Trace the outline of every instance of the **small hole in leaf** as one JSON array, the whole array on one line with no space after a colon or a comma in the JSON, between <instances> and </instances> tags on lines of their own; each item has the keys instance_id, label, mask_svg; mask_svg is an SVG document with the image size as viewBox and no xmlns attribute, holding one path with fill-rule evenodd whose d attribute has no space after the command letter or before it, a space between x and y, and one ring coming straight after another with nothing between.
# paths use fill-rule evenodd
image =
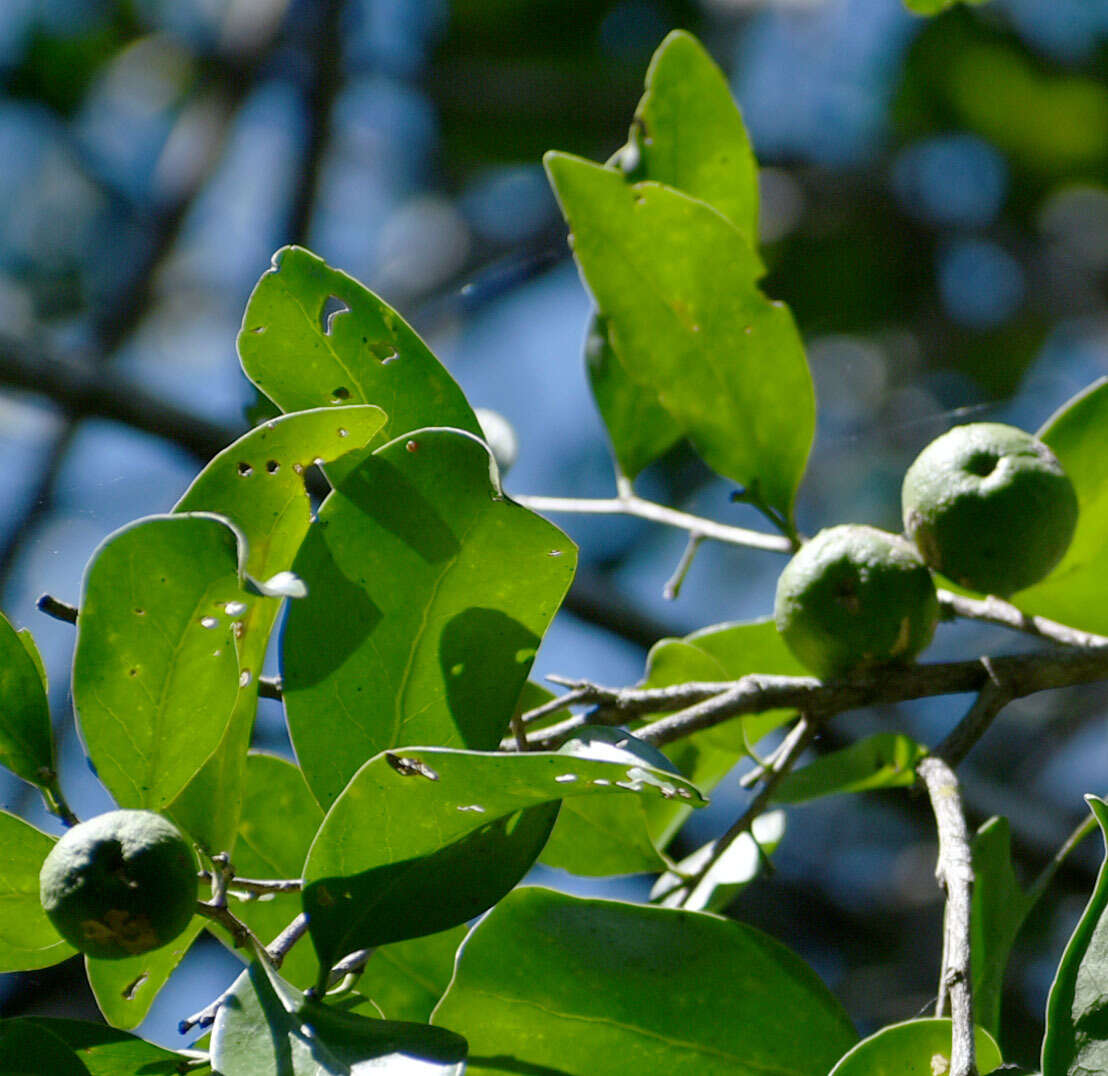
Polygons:
<instances>
[{"instance_id":1,"label":"small hole in leaf","mask_svg":"<svg viewBox=\"0 0 1108 1076\"><path fill-rule=\"evenodd\" d=\"M409 440L406 444L406 450L411 453L418 451L419 445L417 441L413 440Z\"/></svg>"},{"instance_id":2,"label":"small hole in leaf","mask_svg":"<svg viewBox=\"0 0 1108 1076\"><path fill-rule=\"evenodd\" d=\"M138 668L132 667L129 671L129 676L134 677L138 676L139 672Z\"/></svg>"},{"instance_id":3,"label":"small hole in leaf","mask_svg":"<svg viewBox=\"0 0 1108 1076\"><path fill-rule=\"evenodd\" d=\"M214 629L218 627L219 622L215 617L207 616L200 619L200 625L206 629Z\"/></svg>"},{"instance_id":4,"label":"small hole in leaf","mask_svg":"<svg viewBox=\"0 0 1108 1076\"><path fill-rule=\"evenodd\" d=\"M298 475L303 474L304 468L302 464L298 463L294 463L292 466L293 471Z\"/></svg>"},{"instance_id":5,"label":"small hole in leaf","mask_svg":"<svg viewBox=\"0 0 1108 1076\"><path fill-rule=\"evenodd\" d=\"M145 615L145 609L136 607L134 610L134 615L141 616Z\"/></svg>"},{"instance_id":6,"label":"small hole in leaf","mask_svg":"<svg viewBox=\"0 0 1108 1076\"><path fill-rule=\"evenodd\" d=\"M272 459L267 461L266 468L267 473L271 475L275 474L280 470L280 465L278 461Z\"/></svg>"},{"instance_id":7,"label":"small hole in leaf","mask_svg":"<svg viewBox=\"0 0 1108 1076\"><path fill-rule=\"evenodd\" d=\"M326 335L331 335L334 327L335 318L344 313L350 312L350 308L339 296L331 295L324 301L320 314L320 329Z\"/></svg>"},{"instance_id":8,"label":"small hole in leaf","mask_svg":"<svg viewBox=\"0 0 1108 1076\"><path fill-rule=\"evenodd\" d=\"M239 684L242 688L248 686L251 681L252 677L251 671L247 669L243 669L239 678Z\"/></svg>"},{"instance_id":9,"label":"small hole in leaf","mask_svg":"<svg viewBox=\"0 0 1108 1076\"><path fill-rule=\"evenodd\" d=\"M370 351L382 364L386 364L395 360L399 357L396 348L391 344L385 341L376 341L368 345Z\"/></svg>"},{"instance_id":10,"label":"small hole in leaf","mask_svg":"<svg viewBox=\"0 0 1108 1076\"><path fill-rule=\"evenodd\" d=\"M348 431L344 428L340 427L337 432L340 438L344 438L348 436Z\"/></svg>"},{"instance_id":11,"label":"small hole in leaf","mask_svg":"<svg viewBox=\"0 0 1108 1076\"><path fill-rule=\"evenodd\" d=\"M253 474L253 469L251 465L244 461L240 461L237 466L238 475L242 477L247 477Z\"/></svg>"},{"instance_id":12,"label":"small hole in leaf","mask_svg":"<svg viewBox=\"0 0 1108 1076\"><path fill-rule=\"evenodd\" d=\"M255 335L260 335L266 333L266 326L259 326L249 330L249 332Z\"/></svg>"},{"instance_id":13,"label":"small hole in leaf","mask_svg":"<svg viewBox=\"0 0 1108 1076\"><path fill-rule=\"evenodd\" d=\"M349 389L344 386L338 386L337 388L333 389L331 395L335 401L344 401L349 399L351 394Z\"/></svg>"}]
</instances>

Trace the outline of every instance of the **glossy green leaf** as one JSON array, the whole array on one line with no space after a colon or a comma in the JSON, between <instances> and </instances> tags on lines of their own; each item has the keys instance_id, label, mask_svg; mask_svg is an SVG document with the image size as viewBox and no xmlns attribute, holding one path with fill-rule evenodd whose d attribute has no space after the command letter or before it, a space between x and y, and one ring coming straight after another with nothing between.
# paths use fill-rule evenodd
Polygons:
<instances>
[{"instance_id":1,"label":"glossy green leaf","mask_svg":"<svg viewBox=\"0 0 1108 1076\"><path fill-rule=\"evenodd\" d=\"M73 671L73 695L84 743L98 774L121 807L160 810L176 796L221 742L238 695L240 671L230 610L252 603L240 588L238 535L221 517L199 514L147 517L108 536L94 555L84 579Z\"/></svg>"},{"instance_id":2,"label":"glossy green leaf","mask_svg":"<svg viewBox=\"0 0 1108 1076\"><path fill-rule=\"evenodd\" d=\"M376 1020L342 1012L311 1000L255 962L234 982L228 1001L219 1009L212 1034L212 1066L222 1076L370 1076L375 1073L402 1072L417 1076L460 1076L465 1069L466 1042L453 1032L427 1025Z\"/></svg>"},{"instance_id":3,"label":"glossy green leaf","mask_svg":"<svg viewBox=\"0 0 1108 1076\"><path fill-rule=\"evenodd\" d=\"M128 1030L135 1028L146 1017L153 1002L198 936L203 932L207 920L195 915L184 932L170 944L146 953L117 960L100 960L85 956L86 975L102 1014L113 1027Z\"/></svg>"},{"instance_id":4,"label":"glossy green leaf","mask_svg":"<svg viewBox=\"0 0 1108 1076\"><path fill-rule=\"evenodd\" d=\"M232 858L237 874L247 878L272 879L301 878L311 843L323 819L323 814L307 786L300 771L293 763L271 755L251 753L247 758L242 812ZM293 894L263 899L232 900L233 911L266 944L272 941L299 911L298 900ZM308 987L314 982L316 964L309 946L297 945L291 950L282 966L282 976L297 986Z\"/></svg>"},{"instance_id":5,"label":"glossy green leaf","mask_svg":"<svg viewBox=\"0 0 1108 1076\"><path fill-rule=\"evenodd\" d=\"M690 885L686 880L697 875L714 851L718 842L713 839L677 864L678 873L667 871L658 878L651 892L651 901L665 907L681 907L693 911L723 911L748 884L760 873L768 858L776 849L785 834L786 820L784 811L770 811L754 819L751 833L741 833L712 865L690 894Z\"/></svg>"},{"instance_id":6,"label":"glossy green leaf","mask_svg":"<svg viewBox=\"0 0 1108 1076\"><path fill-rule=\"evenodd\" d=\"M28 1017L26 1021L50 1033L66 1044L79 1058L91 1076L176 1076L182 1071L183 1055L169 1051L126 1032L88 1021L45 1017Z\"/></svg>"},{"instance_id":7,"label":"glossy green leaf","mask_svg":"<svg viewBox=\"0 0 1108 1076\"><path fill-rule=\"evenodd\" d=\"M1013 871L1008 820L994 816L978 829L972 843L972 859L974 882L972 895L971 942L975 1020L993 1035L999 1034L1000 1016L1004 974L1015 938L1034 902L1034 897L1022 890Z\"/></svg>"},{"instance_id":8,"label":"glossy green leaf","mask_svg":"<svg viewBox=\"0 0 1108 1076\"><path fill-rule=\"evenodd\" d=\"M28 649L28 643L0 613L0 764L27 781L38 786L49 784L55 776L55 754L51 722L40 657L37 664L34 655L38 649ZM35 648L29 634L30 647Z\"/></svg>"},{"instance_id":9,"label":"glossy green leaf","mask_svg":"<svg viewBox=\"0 0 1108 1076\"><path fill-rule=\"evenodd\" d=\"M927 749L906 735L891 733L879 733L855 742L848 747L828 754L785 777L773 793L773 800L782 803L800 803L824 796L898 787L911 787L915 782L915 765L927 754Z\"/></svg>"},{"instance_id":10,"label":"glossy green leaf","mask_svg":"<svg viewBox=\"0 0 1108 1076\"><path fill-rule=\"evenodd\" d=\"M541 863L581 875L592 876L655 872L666 865L649 837L642 800L619 797L589 797L564 801L553 831L541 857ZM646 764L681 776L670 760L656 748L619 729L603 726L585 726L559 750L580 757L605 758L605 747L614 747L621 753L629 750Z\"/></svg>"},{"instance_id":11,"label":"glossy green leaf","mask_svg":"<svg viewBox=\"0 0 1108 1076\"><path fill-rule=\"evenodd\" d=\"M374 951L357 984L358 993L372 999L388 1019L418 1022L428 1022L433 1009L447 988L453 973L456 951L469 930L461 925L445 931L380 947Z\"/></svg>"},{"instance_id":12,"label":"glossy green leaf","mask_svg":"<svg viewBox=\"0 0 1108 1076\"><path fill-rule=\"evenodd\" d=\"M751 247L757 247L759 207L758 167L740 112L732 96L726 77L697 39L683 30L670 33L655 52L646 76L646 91L635 113L629 144L621 154L620 163L632 181L655 180L708 203L734 225Z\"/></svg>"},{"instance_id":13,"label":"glossy green leaf","mask_svg":"<svg viewBox=\"0 0 1108 1076\"><path fill-rule=\"evenodd\" d=\"M20 628L16 633L18 638L30 657L38 673L44 693L48 693L48 678L43 659L31 631L26 628Z\"/></svg>"},{"instance_id":14,"label":"glossy green leaf","mask_svg":"<svg viewBox=\"0 0 1108 1076\"><path fill-rule=\"evenodd\" d=\"M656 392L632 380L614 352L606 321L594 314L590 319L585 342L586 369L592 393L610 439L613 453L623 474L632 480L648 465L669 450L683 435L682 429L660 403Z\"/></svg>"},{"instance_id":15,"label":"glossy green leaf","mask_svg":"<svg viewBox=\"0 0 1108 1076\"><path fill-rule=\"evenodd\" d=\"M60 937L40 906L39 873L44 860L54 845L55 840L15 815L0 811L0 905L0 972L30 970L54 965L73 954L76 950Z\"/></svg>"},{"instance_id":16,"label":"glossy green leaf","mask_svg":"<svg viewBox=\"0 0 1108 1076\"><path fill-rule=\"evenodd\" d=\"M325 807L332 803L360 765L382 750L403 743L426 743L488 750L496 746L505 732L542 637L572 580L576 556L575 546L552 524L505 498L498 489L486 445L456 430L423 430L381 448L344 481L325 502L293 568L308 586L308 596L291 605L282 640L282 671L290 731L302 769L314 794Z\"/></svg>"},{"instance_id":17,"label":"glossy green leaf","mask_svg":"<svg viewBox=\"0 0 1108 1076\"><path fill-rule=\"evenodd\" d=\"M426 426L452 426L481 435L480 427L460 388L419 337L396 312L352 277L331 267L314 254L300 247L284 247L273 256L272 267L261 277L248 302L237 346L244 371L262 392L286 412L344 403L365 403L380 406L389 418L376 444ZM328 471L332 478L343 476L355 461L351 460Z\"/></svg>"},{"instance_id":18,"label":"glossy green leaf","mask_svg":"<svg viewBox=\"0 0 1108 1076\"><path fill-rule=\"evenodd\" d=\"M602 900L585 900L539 888L523 888L509 895L474 928L461 951L456 974L432 1021L465 1035L470 1045L468 1075L523 1072L553 1076L625 1076L629 1073L708 1076L822 1076L857 1039L844 1010L810 968L791 951L756 929L712 915Z\"/></svg>"},{"instance_id":19,"label":"glossy green leaf","mask_svg":"<svg viewBox=\"0 0 1108 1076\"><path fill-rule=\"evenodd\" d=\"M439 931L471 919L495 903L518 882L542 849L554 820L554 810L527 811L567 797L604 794L678 797L695 804L703 802L695 788L677 775L647 766L630 753L606 762L547 752L519 754L466 752L439 748L410 748L379 756L362 767L328 813L311 850L305 870L304 906L320 962L327 968L348 952Z\"/></svg>"},{"instance_id":20,"label":"glossy green leaf","mask_svg":"<svg viewBox=\"0 0 1108 1076\"><path fill-rule=\"evenodd\" d=\"M330 462L366 445L382 427L386 416L378 408L361 405L318 409L281 416L251 430L208 463L176 506L175 512L211 511L227 517L246 535L248 551L245 569L254 580L264 581L290 569L311 522L311 507L303 479L304 471L316 461ZM175 820L212 854L228 850L233 840L241 803L245 760L257 707L257 678L280 605L278 598L254 597L235 620L241 670L250 672L240 691L221 745L169 809Z\"/></svg>"},{"instance_id":21,"label":"glossy green leaf","mask_svg":"<svg viewBox=\"0 0 1108 1076\"><path fill-rule=\"evenodd\" d=\"M546 154L546 168L571 229L575 258L607 324L614 350L631 379L651 389L711 468L757 493L763 501L789 517L812 442L815 419L814 393L801 339L787 307L768 300L755 285L762 268L756 252L732 224L706 204L653 181L627 185L619 172L565 154Z\"/></svg>"},{"instance_id":22,"label":"glossy green leaf","mask_svg":"<svg viewBox=\"0 0 1108 1076\"><path fill-rule=\"evenodd\" d=\"M1091 897L1066 947L1048 997L1045 1034L1042 1051L1042 1076L1078 1076L1108 1070L1108 996L1102 987L1108 967L1108 863L1108 857L1100 870ZM1086 800L1099 825L1108 851L1108 803L1096 796L1086 796Z\"/></svg>"},{"instance_id":23,"label":"glossy green leaf","mask_svg":"<svg viewBox=\"0 0 1108 1076\"><path fill-rule=\"evenodd\" d=\"M0 1071L10 1076L41 1076L44 1072L54 1076L90 1076L89 1070L66 1043L50 1031L31 1020L17 1018L0 1021Z\"/></svg>"},{"instance_id":24,"label":"glossy green leaf","mask_svg":"<svg viewBox=\"0 0 1108 1076\"><path fill-rule=\"evenodd\" d=\"M909 1021L885 1027L852 1048L831 1071L831 1076L933 1076L938 1072L949 1071L952 1025L949 1018L934 1018ZM975 1039L978 1072L987 1072L1003 1063L999 1048L986 1031L978 1026Z\"/></svg>"},{"instance_id":25,"label":"glossy green leaf","mask_svg":"<svg viewBox=\"0 0 1108 1076\"><path fill-rule=\"evenodd\" d=\"M752 673L806 676L806 672L786 646L771 619L706 627L682 639L663 639L650 650L643 687L662 687L690 681L730 681ZM703 792L708 792L771 731L791 720L796 715L788 710L773 710L761 714L739 717L666 746L666 754ZM643 805L649 820L649 829L658 847L664 849L688 816L688 808L673 801L666 803L649 802Z\"/></svg>"},{"instance_id":26,"label":"glossy green leaf","mask_svg":"<svg viewBox=\"0 0 1108 1076\"><path fill-rule=\"evenodd\" d=\"M1013 600L1024 611L1049 617L1088 631L1108 634L1108 605L1102 599L1102 583L1105 560L1108 556L1108 460L1104 451L1108 430L1108 379L1102 379L1064 405L1039 432L1038 436L1052 448L1075 486L1080 507L1076 535L1063 559L1044 581L1020 592Z\"/></svg>"}]
</instances>

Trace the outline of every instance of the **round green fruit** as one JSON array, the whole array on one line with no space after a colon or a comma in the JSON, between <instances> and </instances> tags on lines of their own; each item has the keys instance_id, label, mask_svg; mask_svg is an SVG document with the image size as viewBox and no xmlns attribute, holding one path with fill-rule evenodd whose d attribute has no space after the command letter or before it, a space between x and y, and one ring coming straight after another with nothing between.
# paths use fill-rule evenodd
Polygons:
<instances>
[{"instance_id":1,"label":"round green fruit","mask_svg":"<svg viewBox=\"0 0 1108 1076\"><path fill-rule=\"evenodd\" d=\"M999 423L976 423L953 428L926 447L906 473L901 494L905 532L914 541L926 563L959 585L978 592L1006 597L1043 579L1060 560L1072 540L1078 517L1078 501L1072 484L1053 452L1042 442L1022 430Z\"/></svg>"},{"instance_id":2,"label":"round green fruit","mask_svg":"<svg viewBox=\"0 0 1108 1076\"><path fill-rule=\"evenodd\" d=\"M842 525L821 531L795 554L778 579L774 619L783 639L802 664L825 680L892 664L907 663L931 641L938 618L938 603L931 573L912 546L901 537L865 525Z\"/></svg>"},{"instance_id":3,"label":"round green fruit","mask_svg":"<svg viewBox=\"0 0 1108 1076\"><path fill-rule=\"evenodd\" d=\"M188 842L167 819L146 810L115 810L72 827L57 842L44 861L40 874L40 899L47 916L62 937L87 955L102 959L120 959L153 950L169 943L185 929L195 910L198 891L197 860Z\"/></svg>"}]
</instances>

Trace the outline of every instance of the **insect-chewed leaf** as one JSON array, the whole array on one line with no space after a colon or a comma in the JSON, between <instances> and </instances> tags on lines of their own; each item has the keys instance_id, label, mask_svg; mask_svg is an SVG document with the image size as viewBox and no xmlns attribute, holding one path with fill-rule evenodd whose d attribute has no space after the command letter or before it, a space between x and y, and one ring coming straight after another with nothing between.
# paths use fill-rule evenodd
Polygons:
<instances>
[{"instance_id":1,"label":"insect-chewed leaf","mask_svg":"<svg viewBox=\"0 0 1108 1076\"><path fill-rule=\"evenodd\" d=\"M381 407L388 416L387 424L375 440L376 445L414 429L429 426L453 426L481 435L480 425L456 382L399 314L354 279L301 247L284 247L274 255L272 267L260 279L249 300L238 339L239 358L248 377L284 411L299 411L334 404L366 403ZM353 463L353 459L328 469L333 479L341 478Z\"/></svg>"},{"instance_id":2,"label":"insect-chewed leaf","mask_svg":"<svg viewBox=\"0 0 1108 1076\"><path fill-rule=\"evenodd\" d=\"M121 806L161 810L176 796L218 746L230 720L241 682L234 626L254 601L241 588L239 534L221 517L205 514L150 516L113 533L99 546L86 572L78 622L73 674L73 698L86 748L99 776Z\"/></svg>"},{"instance_id":3,"label":"insect-chewed leaf","mask_svg":"<svg viewBox=\"0 0 1108 1076\"><path fill-rule=\"evenodd\" d=\"M625 753L616 761L599 761L558 753L482 753L433 748L408 748L382 754L362 767L328 813L312 847L305 869L304 907L321 964L327 968L347 952L443 930L480 914L511 890L538 856L553 824L557 801L566 798L607 794L678 798L695 805L704 803L698 791L683 778Z\"/></svg>"}]
</instances>

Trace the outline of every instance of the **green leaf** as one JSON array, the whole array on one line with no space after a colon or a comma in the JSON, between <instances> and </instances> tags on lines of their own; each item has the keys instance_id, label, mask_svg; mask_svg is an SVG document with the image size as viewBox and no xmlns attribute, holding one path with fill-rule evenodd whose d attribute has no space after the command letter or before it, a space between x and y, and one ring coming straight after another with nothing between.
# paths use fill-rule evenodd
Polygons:
<instances>
[{"instance_id":1,"label":"green leaf","mask_svg":"<svg viewBox=\"0 0 1108 1076\"><path fill-rule=\"evenodd\" d=\"M786 776L778 786L771 798L777 803L802 803L822 796L898 787L911 787L915 782L915 765L926 755L927 749L906 735L892 733L879 733L856 742L844 749L827 754L809 765Z\"/></svg>"},{"instance_id":2,"label":"green leaf","mask_svg":"<svg viewBox=\"0 0 1108 1076\"><path fill-rule=\"evenodd\" d=\"M48 678L43 659L32 634L28 628L22 628L17 630L16 634L33 662L38 673L44 694L48 694Z\"/></svg>"},{"instance_id":3,"label":"green leaf","mask_svg":"<svg viewBox=\"0 0 1108 1076\"><path fill-rule=\"evenodd\" d=\"M27 1017L26 1021L50 1033L66 1044L80 1059L91 1076L130 1076L135 1073L144 1076L174 1076L182 1071L183 1056L119 1030L88 1021L43 1017Z\"/></svg>"},{"instance_id":4,"label":"green leaf","mask_svg":"<svg viewBox=\"0 0 1108 1076\"><path fill-rule=\"evenodd\" d=\"M682 639L662 639L650 650L643 687L661 687L692 681L730 681L752 673L788 675L808 674L783 642L771 619L727 624L704 628ZM767 733L791 720L796 714L787 710L772 710L765 713L740 717L667 746L666 753L697 787L708 793ZM666 803L651 802L644 805L654 843L664 849L688 816L689 808L673 801Z\"/></svg>"},{"instance_id":5,"label":"green leaf","mask_svg":"<svg viewBox=\"0 0 1108 1076\"><path fill-rule=\"evenodd\" d=\"M290 569L311 522L311 508L302 473L317 460L331 462L365 445L381 429L385 416L378 408L360 405L318 409L278 417L247 433L208 463L176 506L175 512L210 511L227 517L245 534L249 546L245 569L254 580L264 581ZM231 848L241 804L245 760L257 707L257 679L280 605L279 598L254 598L237 619L236 636L241 668L252 674L240 690L222 743L170 809L175 820L212 854Z\"/></svg>"},{"instance_id":6,"label":"green leaf","mask_svg":"<svg viewBox=\"0 0 1108 1076\"><path fill-rule=\"evenodd\" d=\"M0 1020L0 1071L11 1076L38 1076L47 1072L54 1076L90 1076L89 1070L63 1040L35 1022L21 1018Z\"/></svg>"},{"instance_id":7,"label":"green leaf","mask_svg":"<svg viewBox=\"0 0 1108 1076\"><path fill-rule=\"evenodd\" d=\"M460 925L449 930L380 947L374 951L357 984L358 992L373 1000L388 1019L426 1023L452 978L457 949L469 931L466 926Z\"/></svg>"},{"instance_id":8,"label":"green leaf","mask_svg":"<svg viewBox=\"0 0 1108 1076\"><path fill-rule=\"evenodd\" d=\"M542 637L572 580L577 551L567 537L550 523L504 497L490 472L490 457L484 443L456 430L422 430L379 449L346 478L325 502L293 568L308 586L308 596L291 605L282 640L284 694L291 735L306 779L321 805L330 806L362 762L384 749L404 743L427 743L490 750L505 732Z\"/></svg>"},{"instance_id":9,"label":"green leaf","mask_svg":"<svg viewBox=\"0 0 1108 1076\"><path fill-rule=\"evenodd\" d=\"M256 962L234 982L228 1001L218 1010L212 1037L212 1066L223 1076L364 1076L384 1072L403 1072L418 1076L460 1076L465 1069L466 1042L451 1031L426 1025L367 1019L310 1000Z\"/></svg>"},{"instance_id":10,"label":"green leaf","mask_svg":"<svg viewBox=\"0 0 1108 1076\"><path fill-rule=\"evenodd\" d=\"M940 13L960 3L964 3L968 6L975 6L986 2L986 0L903 0L904 5L909 11L919 15L932 16Z\"/></svg>"},{"instance_id":11,"label":"green leaf","mask_svg":"<svg viewBox=\"0 0 1108 1076\"><path fill-rule=\"evenodd\" d=\"M1046 1030L1042 1051L1042 1076L1080 1076L1108 1069L1108 997L1103 988L1108 949L1108 863L1102 865L1088 904L1066 947L1048 997L1046 1017ZM1100 827L1108 850L1108 803L1096 796L1085 796L1086 800Z\"/></svg>"},{"instance_id":12,"label":"green leaf","mask_svg":"<svg viewBox=\"0 0 1108 1076\"><path fill-rule=\"evenodd\" d=\"M17 632L6 618L0 613L0 764L28 782L41 787L50 784L55 776L55 753L49 708L40 656L36 662L37 649L29 634Z\"/></svg>"},{"instance_id":13,"label":"green leaf","mask_svg":"<svg viewBox=\"0 0 1108 1076\"><path fill-rule=\"evenodd\" d=\"M135 1028L146 1017L153 1002L196 939L204 929L207 921L195 915L184 932L168 945L143 954L118 960L85 959L86 973L98 1005L106 1020L114 1027L129 1030Z\"/></svg>"},{"instance_id":14,"label":"green leaf","mask_svg":"<svg viewBox=\"0 0 1108 1076\"><path fill-rule=\"evenodd\" d=\"M381 407L389 418L374 443L379 444L416 428L451 425L481 436L480 426L460 388L419 337L396 312L357 281L301 247L285 247L275 253L271 269L262 275L248 302L238 340L238 350L243 369L260 390L286 412L344 403L368 403ZM357 460L327 469L333 481L343 476Z\"/></svg>"},{"instance_id":15,"label":"green leaf","mask_svg":"<svg viewBox=\"0 0 1108 1076\"><path fill-rule=\"evenodd\" d=\"M323 819L323 813L313 798L299 769L292 763L272 755L251 753L246 762L243 807L233 853L233 861L238 875L248 878L280 879L301 877L310 845ZM232 910L265 943L272 941L299 911L297 898L291 895L232 902ZM314 981L316 965L309 947L298 945L291 950L282 966L282 975L295 985L307 987Z\"/></svg>"},{"instance_id":16,"label":"green leaf","mask_svg":"<svg viewBox=\"0 0 1108 1076\"><path fill-rule=\"evenodd\" d=\"M634 181L655 180L708 203L733 224L751 247L757 247L759 207L758 168L740 112L732 96L727 79L697 39L685 31L670 32L654 54L646 78L646 91L636 111L628 147L621 154L620 163Z\"/></svg>"},{"instance_id":17,"label":"green leaf","mask_svg":"<svg viewBox=\"0 0 1108 1076\"><path fill-rule=\"evenodd\" d=\"M703 802L697 790L682 778L644 764L634 755L622 754L604 762L557 753L476 753L437 748L409 748L395 753L387 752L363 766L328 813L311 850L305 870L304 907L321 964L327 969L348 952L443 930L477 916L511 890L538 856L553 824L555 810L531 810L566 797L603 794L656 795Z\"/></svg>"},{"instance_id":18,"label":"green leaf","mask_svg":"<svg viewBox=\"0 0 1108 1076\"><path fill-rule=\"evenodd\" d=\"M1108 464L1103 449L1108 433L1108 379L1101 379L1063 406L1037 434L1054 451L1075 486L1079 507L1078 525L1071 546L1059 564L1042 582L1020 592L1012 601L1026 612L1042 615L1088 631L1108 634L1108 605L1100 598L1105 560L1108 555Z\"/></svg>"},{"instance_id":19,"label":"green leaf","mask_svg":"<svg viewBox=\"0 0 1108 1076\"><path fill-rule=\"evenodd\" d=\"M952 1024L950 1018L932 1018L909 1021L885 1027L852 1048L831 1071L831 1076L933 1076L937 1072L948 1071L952 1034ZM978 1072L986 1072L1002 1064L999 1048L987 1032L978 1026L975 1037ZM939 1067L941 1063L933 1058L946 1059L946 1068Z\"/></svg>"},{"instance_id":20,"label":"green leaf","mask_svg":"<svg viewBox=\"0 0 1108 1076\"><path fill-rule=\"evenodd\" d=\"M85 574L73 671L73 696L85 745L98 774L121 807L160 810L176 796L221 742L238 695L240 671L230 610L253 603L240 587L238 534L220 517L197 514L147 517L117 531L100 544Z\"/></svg>"},{"instance_id":21,"label":"green leaf","mask_svg":"<svg viewBox=\"0 0 1108 1076\"><path fill-rule=\"evenodd\" d=\"M655 872L666 865L648 835L642 800L619 797L590 797L565 801L541 858L544 864L577 874L591 876ZM559 752L585 758L617 758L629 752L647 765L682 776L669 759L656 748L619 729L602 726L585 726L563 745ZM612 748L617 752L607 757L607 750Z\"/></svg>"},{"instance_id":22,"label":"green leaf","mask_svg":"<svg viewBox=\"0 0 1108 1076\"><path fill-rule=\"evenodd\" d=\"M669 450L683 435L682 429L659 402L656 392L637 383L629 376L613 350L607 324L603 318L593 315L590 319L585 342L586 368L593 396L610 438L612 449L622 473L632 480L649 464Z\"/></svg>"},{"instance_id":23,"label":"green leaf","mask_svg":"<svg viewBox=\"0 0 1108 1076\"><path fill-rule=\"evenodd\" d=\"M972 841L972 861L974 880L972 899L971 942L975 1020L993 1035L999 1034L1001 1004L1004 974L1015 939L1035 899L1021 889L1013 873L1008 819L994 816L980 827Z\"/></svg>"},{"instance_id":24,"label":"green leaf","mask_svg":"<svg viewBox=\"0 0 1108 1076\"><path fill-rule=\"evenodd\" d=\"M468 1075L523 1072L553 1076L625 1076L629 1073L710 1076L822 1076L857 1038L844 1011L813 971L789 949L753 928L712 915L600 900L584 900L537 887L514 891L474 928L460 953L456 974L432 1021L464 1034L470 1043Z\"/></svg>"},{"instance_id":25,"label":"green leaf","mask_svg":"<svg viewBox=\"0 0 1108 1076\"><path fill-rule=\"evenodd\" d=\"M567 155L550 153L544 161L571 231L575 258L607 324L613 349L631 379L651 389L714 470L743 485L790 519L796 490L803 474L815 427L814 393L801 340L787 307L768 300L755 286L762 267L756 252L731 223L704 203L653 181L627 185L619 172Z\"/></svg>"},{"instance_id":26,"label":"green leaf","mask_svg":"<svg viewBox=\"0 0 1108 1076\"><path fill-rule=\"evenodd\" d=\"M651 891L651 901L665 907L681 907L693 911L723 911L748 884L759 874L767 859L777 847L784 836L786 821L784 811L773 811L755 817L752 827L753 836L749 833L741 833L709 869L690 894L688 879L696 876L718 845L716 840L707 843L679 863L677 872L667 871L658 878Z\"/></svg>"},{"instance_id":27,"label":"green leaf","mask_svg":"<svg viewBox=\"0 0 1108 1076\"><path fill-rule=\"evenodd\" d=\"M77 951L60 937L40 905L39 871L55 840L15 815L0 811L0 889L0 972L30 970L55 965Z\"/></svg>"}]
</instances>

